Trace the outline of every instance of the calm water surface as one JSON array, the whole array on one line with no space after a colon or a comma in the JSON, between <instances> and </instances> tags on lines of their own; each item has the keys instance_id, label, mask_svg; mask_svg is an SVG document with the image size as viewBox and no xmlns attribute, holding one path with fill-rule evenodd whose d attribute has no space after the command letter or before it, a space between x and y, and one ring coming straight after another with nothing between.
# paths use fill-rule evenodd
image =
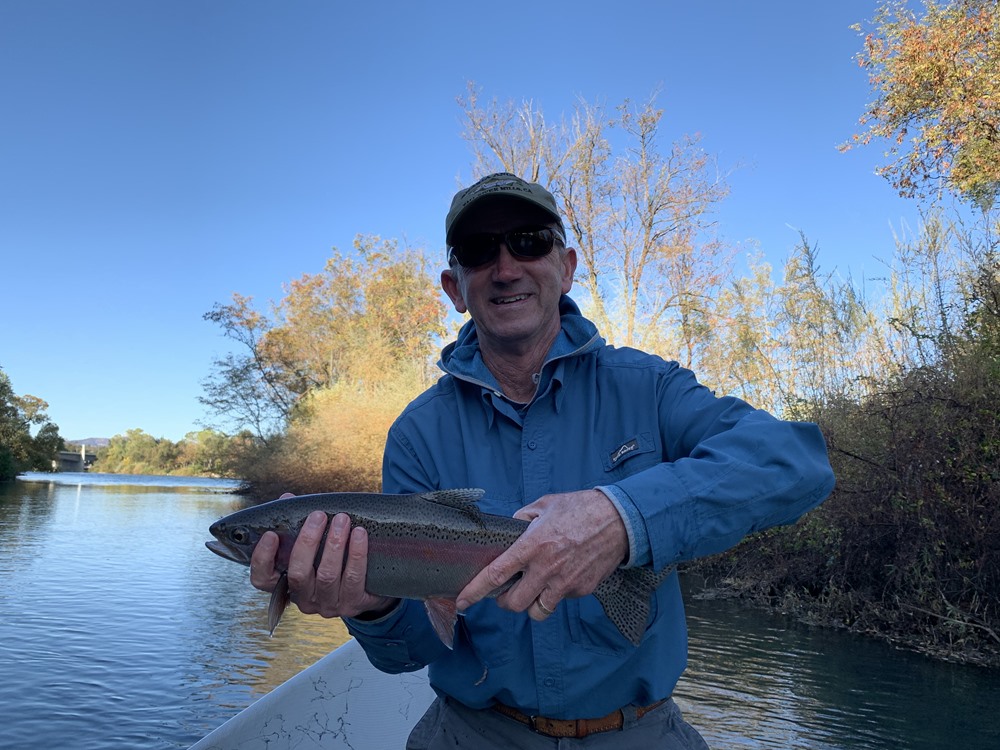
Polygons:
<instances>
[{"instance_id":1,"label":"calm water surface","mask_svg":"<svg viewBox=\"0 0 1000 750\"><path fill-rule=\"evenodd\" d=\"M346 636L341 624L288 611L273 639L265 631L266 596L248 585L246 570L205 550L209 523L242 505L230 482L91 474L30 475L0 488L0 747L15 749L185 748L217 725L342 642ZM841 633L810 628L728 602L688 600L692 663L676 694L677 701L714 748L786 748L872 750L879 748L1000 748L1000 674L976 668L947 665Z\"/></svg>"}]
</instances>

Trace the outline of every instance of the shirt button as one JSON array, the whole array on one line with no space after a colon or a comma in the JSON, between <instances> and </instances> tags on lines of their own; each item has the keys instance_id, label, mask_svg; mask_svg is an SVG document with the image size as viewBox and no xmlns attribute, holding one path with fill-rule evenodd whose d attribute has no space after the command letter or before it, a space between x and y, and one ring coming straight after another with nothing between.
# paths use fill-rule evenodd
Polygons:
<instances>
[{"instance_id":1,"label":"shirt button","mask_svg":"<svg viewBox=\"0 0 1000 750\"><path fill-rule=\"evenodd\" d=\"M544 685L547 687L552 687L556 684L554 678L549 677L544 680Z\"/></svg>"},{"instance_id":2,"label":"shirt button","mask_svg":"<svg viewBox=\"0 0 1000 750\"><path fill-rule=\"evenodd\" d=\"M531 450L535 450L537 446L537 445L536 441L532 440L530 440L527 444L528 448Z\"/></svg>"}]
</instances>

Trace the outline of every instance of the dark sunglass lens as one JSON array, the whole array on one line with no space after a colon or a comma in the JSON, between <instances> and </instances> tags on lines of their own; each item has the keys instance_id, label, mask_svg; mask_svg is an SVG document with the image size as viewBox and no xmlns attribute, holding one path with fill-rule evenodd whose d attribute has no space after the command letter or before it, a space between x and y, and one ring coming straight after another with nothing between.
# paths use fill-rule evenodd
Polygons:
<instances>
[{"instance_id":1,"label":"dark sunglass lens","mask_svg":"<svg viewBox=\"0 0 1000 750\"><path fill-rule=\"evenodd\" d=\"M498 256L501 241L506 244L511 254L520 258L539 258L548 254L553 248L555 235L550 228L516 230L503 234L484 233L468 236L452 249L452 253L459 264L468 268L475 268L491 262Z\"/></svg>"},{"instance_id":2,"label":"dark sunglass lens","mask_svg":"<svg viewBox=\"0 0 1000 750\"><path fill-rule=\"evenodd\" d=\"M461 244L454 247L453 251L458 262L465 267L472 268L482 265L494 259L499 252L499 236L491 234L480 234L470 236L464 239Z\"/></svg>"},{"instance_id":3,"label":"dark sunglass lens","mask_svg":"<svg viewBox=\"0 0 1000 750\"><path fill-rule=\"evenodd\" d=\"M547 229L513 232L506 236L510 250L515 256L534 257L541 257L550 252L553 246L553 233Z\"/></svg>"}]
</instances>

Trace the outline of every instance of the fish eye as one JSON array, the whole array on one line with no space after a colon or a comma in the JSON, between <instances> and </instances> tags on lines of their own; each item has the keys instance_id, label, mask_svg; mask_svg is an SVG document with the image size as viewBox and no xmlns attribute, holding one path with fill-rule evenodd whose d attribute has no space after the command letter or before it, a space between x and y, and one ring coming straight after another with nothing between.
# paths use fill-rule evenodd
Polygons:
<instances>
[{"instance_id":1,"label":"fish eye","mask_svg":"<svg viewBox=\"0 0 1000 750\"><path fill-rule=\"evenodd\" d=\"M236 544L244 544L250 541L250 534L248 529L244 527L236 527L230 531L230 537Z\"/></svg>"}]
</instances>

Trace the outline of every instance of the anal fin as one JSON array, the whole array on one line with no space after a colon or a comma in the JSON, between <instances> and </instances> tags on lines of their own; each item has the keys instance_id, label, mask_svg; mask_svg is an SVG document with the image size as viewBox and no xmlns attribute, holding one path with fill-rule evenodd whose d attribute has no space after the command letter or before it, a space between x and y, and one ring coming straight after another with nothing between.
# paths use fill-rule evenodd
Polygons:
<instances>
[{"instance_id":1,"label":"anal fin","mask_svg":"<svg viewBox=\"0 0 1000 750\"><path fill-rule=\"evenodd\" d=\"M454 643L454 636L457 617L455 601L437 598L424 600L424 602L432 627L444 645L452 650Z\"/></svg>"}]
</instances>

